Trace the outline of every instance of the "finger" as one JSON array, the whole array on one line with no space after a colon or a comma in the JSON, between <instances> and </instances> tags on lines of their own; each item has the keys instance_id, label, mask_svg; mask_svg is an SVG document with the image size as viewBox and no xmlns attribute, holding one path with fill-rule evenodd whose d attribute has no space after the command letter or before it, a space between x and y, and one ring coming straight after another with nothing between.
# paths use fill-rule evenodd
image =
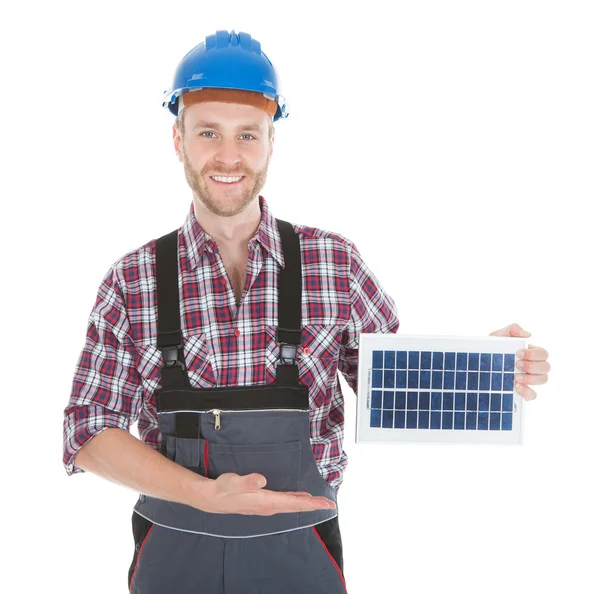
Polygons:
<instances>
[{"instance_id":1,"label":"finger","mask_svg":"<svg viewBox=\"0 0 600 594\"><path fill-rule=\"evenodd\" d=\"M335 503L325 497L321 496L313 497L314 496L306 497L307 496L300 497L296 497L294 493L293 497L297 503L302 505L306 510L315 509L326 509L335 507Z\"/></svg>"},{"instance_id":2,"label":"finger","mask_svg":"<svg viewBox=\"0 0 600 594\"><path fill-rule=\"evenodd\" d=\"M514 384L518 393L518 394L522 396L527 401L535 399L537 396L536 392L524 384L525 383L518 382Z\"/></svg>"},{"instance_id":3,"label":"finger","mask_svg":"<svg viewBox=\"0 0 600 594\"><path fill-rule=\"evenodd\" d=\"M283 500L282 498L297 497L301 499L310 499L316 502L330 502L330 500L323 496L314 496L307 492L284 492L264 490L264 493L267 493L269 497L277 497Z\"/></svg>"},{"instance_id":4,"label":"finger","mask_svg":"<svg viewBox=\"0 0 600 594\"><path fill-rule=\"evenodd\" d=\"M265 504L273 509L287 512L296 511L309 511L321 509L331 509L336 507L334 502L324 497L297 497L279 492L269 491L263 491L266 497Z\"/></svg>"},{"instance_id":5,"label":"finger","mask_svg":"<svg viewBox=\"0 0 600 594\"><path fill-rule=\"evenodd\" d=\"M540 385L546 383L548 380L548 376L545 374L538 374L540 375L532 374L516 374L515 379L516 384L535 385Z\"/></svg>"},{"instance_id":6,"label":"finger","mask_svg":"<svg viewBox=\"0 0 600 594\"><path fill-rule=\"evenodd\" d=\"M259 489L254 486L247 490L246 494L250 496L260 495L264 500L266 505L277 505L279 510L290 511L290 504L302 506L296 511L307 511L315 509L327 509L336 507L334 503L326 498L321 496L313 497L309 492L285 492L273 491L266 489ZM251 479L250 484L255 484L252 477L257 477L261 478L266 482L265 476L256 473L239 478L246 479Z\"/></svg>"},{"instance_id":7,"label":"finger","mask_svg":"<svg viewBox=\"0 0 600 594\"><path fill-rule=\"evenodd\" d=\"M294 495L294 500L301 505L303 510L307 511L315 509L332 509L336 507L334 502L324 497L295 497Z\"/></svg>"},{"instance_id":8,"label":"finger","mask_svg":"<svg viewBox=\"0 0 600 594\"><path fill-rule=\"evenodd\" d=\"M244 480L248 490L254 490L264 488L267 482L266 478L262 475L258 473L253 473L240 478Z\"/></svg>"},{"instance_id":9,"label":"finger","mask_svg":"<svg viewBox=\"0 0 600 594\"><path fill-rule=\"evenodd\" d=\"M531 374L546 374L551 370L550 364L546 361L527 361L521 360L517 362L516 367L520 370L526 373Z\"/></svg>"},{"instance_id":10,"label":"finger","mask_svg":"<svg viewBox=\"0 0 600 594\"><path fill-rule=\"evenodd\" d=\"M519 324L513 323L501 329L491 332L490 335L497 336L520 337L527 337L531 336L531 333L523 329Z\"/></svg>"},{"instance_id":11,"label":"finger","mask_svg":"<svg viewBox=\"0 0 600 594\"><path fill-rule=\"evenodd\" d=\"M545 361L548 357L548 353L544 348L540 347L529 345L528 349L524 350L520 350L516 353L518 358L533 361Z\"/></svg>"}]
</instances>

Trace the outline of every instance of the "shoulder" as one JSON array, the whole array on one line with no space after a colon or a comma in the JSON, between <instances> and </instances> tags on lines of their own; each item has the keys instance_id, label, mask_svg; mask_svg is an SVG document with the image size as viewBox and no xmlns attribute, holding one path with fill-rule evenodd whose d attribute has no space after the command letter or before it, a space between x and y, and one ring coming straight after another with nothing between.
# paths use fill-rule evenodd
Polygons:
<instances>
[{"instance_id":1,"label":"shoulder","mask_svg":"<svg viewBox=\"0 0 600 594\"><path fill-rule=\"evenodd\" d=\"M356 250L356 246L350 239L339 233L323 229L300 224L292 223L294 230L301 236L301 241L307 244L315 244L319 243L324 244L328 244L343 249L349 253Z\"/></svg>"},{"instance_id":2,"label":"shoulder","mask_svg":"<svg viewBox=\"0 0 600 594\"><path fill-rule=\"evenodd\" d=\"M345 269L348 276L354 276L356 269L364 266L362 257L354 241L339 233L319 228L302 225L293 223L294 228L300 236L301 249L303 254L312 256L317 253L324 254L319 260L324 259L338 265L338 271L340 266Z\"/></svg>"},{"instance_id":3,"label":"shoulder","mask_svg":"<svg viewBox=\"0 0 600 594\"><path fill-rule=\"evenodd\" d=\"M154 275L155 248L156 240L152 239L141 246L125 253L112 263L103 280L103 284L110 285L112 289L122 294L126 299L127 295L147 289L143 287L145 286L144 280Z\"/></svg>"},{"instance_id":4,"label":"shoulder","mask_svg":"<svg viewBox=\"0 0 600 594\"><path fill-rule=\"evenodd\" d=\"M150 317L153 304L153 295L156 285L154 261L155 245L155 240L151 240L139 247L128 251L111 264L100 283L94 307L91 315L98 326L107 323L122 344L130 339L134 344L144 340L145 324L133 323L139 319L146 320Z\"/></svg>"}]
</instances>

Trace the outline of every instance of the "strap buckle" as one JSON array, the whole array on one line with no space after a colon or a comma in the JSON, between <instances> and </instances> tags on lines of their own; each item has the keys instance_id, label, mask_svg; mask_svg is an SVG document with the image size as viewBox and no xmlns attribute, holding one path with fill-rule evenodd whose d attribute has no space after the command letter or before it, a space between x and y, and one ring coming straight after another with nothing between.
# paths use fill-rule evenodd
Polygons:
<instances>
[{"instance_id":1,"label":"strap buckle","mask_svg":"<svg viewBox=\"0 0 600 594\"><path fill-rule=\"evenodd\" d=\"M297 351L297 345L290 344L286 343L278 343L280 350L280 358L276 365L294 365L296 357Z\"/></svg>"},{"instance_id":2,"label":"strap buckle","mask_svg":"<svg viewBox=\"0 0 600 594\"><path fill-rule=\"evenodd\" d=\"M167 346L162 348L163 358L163 364L162 368L172 368L178 365L181 369L185 371L185 366L183 352L183 345L178 345L176 346Z\"/></svg>"}]
</instances>

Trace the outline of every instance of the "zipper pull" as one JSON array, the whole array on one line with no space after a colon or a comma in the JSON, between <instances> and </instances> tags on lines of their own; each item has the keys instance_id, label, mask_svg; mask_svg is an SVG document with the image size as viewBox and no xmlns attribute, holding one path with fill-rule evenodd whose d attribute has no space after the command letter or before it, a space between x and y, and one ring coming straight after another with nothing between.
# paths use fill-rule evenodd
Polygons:
<instances>
[{"instance_id":1,"label":"zipper pull","mask_svg":"<svg viewBox=\"0 0 600 594\"><path fill-rule=\"evenodd\" d=\"M221 411L217 409L212 409L211 412L215 417L215 430L220 430L221 424L220 426L220 421Z\"/></svg>"}]
</instances>

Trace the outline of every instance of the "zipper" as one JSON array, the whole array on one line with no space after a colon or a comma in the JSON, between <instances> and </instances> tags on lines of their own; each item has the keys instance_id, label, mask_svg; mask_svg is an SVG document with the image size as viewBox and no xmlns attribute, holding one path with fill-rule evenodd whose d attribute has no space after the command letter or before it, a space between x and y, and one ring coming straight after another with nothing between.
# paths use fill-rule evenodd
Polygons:
<instances>
[{"instance_id":1,"label":"zipper","mask_svg":"<svg viewBox=\"0 0 600 594\"><path fill-rule=\"evenodd\" d=\"M214 423L215 430L220 430L221 424L221 414L229 412L243 413L248 412L277 412L281 411L290 412L309 412L309 409L259 409L237 410L229 410L214 409L205 412L209 412L214 415L215 419L215 425Z\"/></svg>"}]
</instances>

